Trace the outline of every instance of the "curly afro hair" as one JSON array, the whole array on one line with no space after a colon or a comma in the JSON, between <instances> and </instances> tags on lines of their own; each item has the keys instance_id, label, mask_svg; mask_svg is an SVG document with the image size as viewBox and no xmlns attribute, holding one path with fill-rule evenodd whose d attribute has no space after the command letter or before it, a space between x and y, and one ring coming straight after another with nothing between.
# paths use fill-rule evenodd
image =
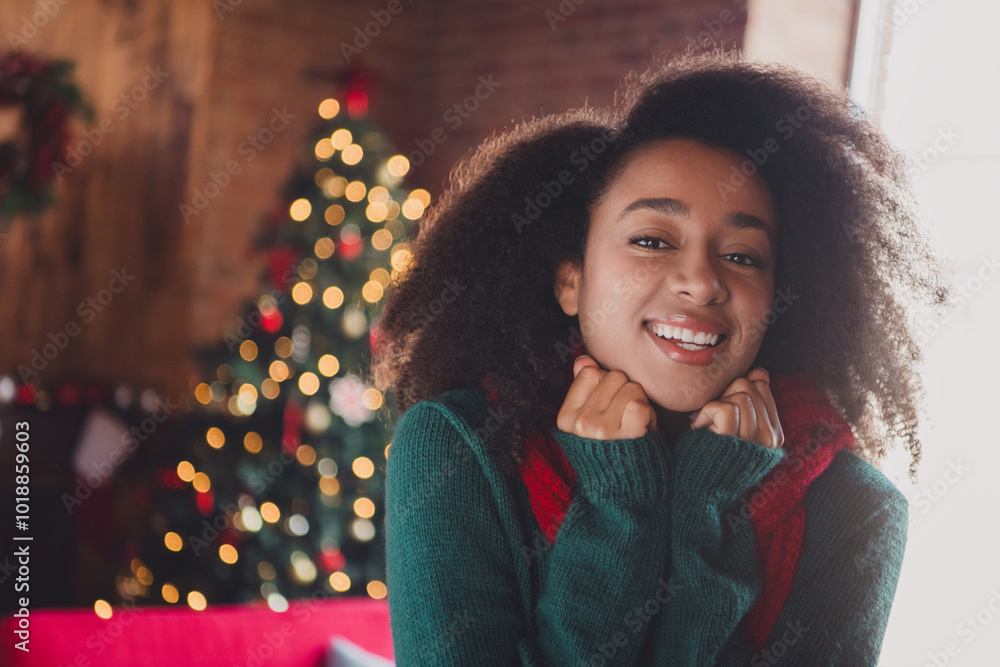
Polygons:
<instances>
[{"instance_id":1,"label":"curly afro hair","mask_svg":"<svg viewBox=\"0 0 1000 667\"><path fill-rule=\"evenodd\" d=\"M808 373L817 381L856 430L856 451L877 466L894 444L901 443L911 455L910 476L914 481L921 451L916 432L924 391L916 366L923 356L909 325L914 305L942 306L950 295L940 267L920 230L904 161L865 114L843 91L788 67L747 61L737 52L717 51L658 61L643 75L630 74L612 109L585 108L529 120L488 140L452 170L449 187L416 227L411 265L387 290L378 326L378 351L371 366L376 388L393 391L399 411L454 388L492 388L501 426L484 437L504 473L514 475L525 435L552 426L573 377L569 344L580 323L563 313L554 295L554 268L566 258L582 266L591 211L633 150L652 141L683 136L749 156L742 166L745 176L759 171L774 196L779 221L774 286L798 297L769 327L755 363L773 374ZM727 187L740 187L740 174L734 173Z\"/></svg>"}]
</instances>

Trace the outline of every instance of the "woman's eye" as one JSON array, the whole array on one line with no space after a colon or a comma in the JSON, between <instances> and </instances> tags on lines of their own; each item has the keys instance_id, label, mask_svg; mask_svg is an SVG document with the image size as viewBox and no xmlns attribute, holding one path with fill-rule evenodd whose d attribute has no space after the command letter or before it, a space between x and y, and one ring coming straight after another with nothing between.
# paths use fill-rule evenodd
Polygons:
<instances>
[{"instance_id":1,"label":"woman's eye","mask_svg":"<svg viewBox=\"0 0 1000 667\"><path fill-rule=\"evenodd\" d=\"M732 253L722 256L729 259L734 263L741 266L761 267L762 263L753 256L743 253Z\"/></svg>"},{"instance_id":2,"label":"woman's eye","mask_svg":"<svg viewBox=\"0 0 1000 667\"><path fill-rule=\"evenodd\" d=\"M667 242L657 237L646 235L639 235L629 239L629 243L644 248L657 250L671 247ZM658 247L657 244L662 244L662 247Z\"/></svg>"}]
</instances>

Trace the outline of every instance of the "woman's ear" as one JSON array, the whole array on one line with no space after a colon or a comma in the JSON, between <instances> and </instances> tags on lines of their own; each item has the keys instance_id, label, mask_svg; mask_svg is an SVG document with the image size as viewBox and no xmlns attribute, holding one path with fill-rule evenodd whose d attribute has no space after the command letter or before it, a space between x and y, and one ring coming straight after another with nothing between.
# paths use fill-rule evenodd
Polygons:
<instances>
[{"instance_id":1,"label":"woman's ear","mask_svg":"<svg viewBox=\"0 0 1000 667\"><path fill-rule=\"evenodd\" d=\"M557 266L555 271L554 290L555 296L566 315L573 316L578 315L578 298L581 270L570 260L565 260Z\"/></svg>"}]
</instances>

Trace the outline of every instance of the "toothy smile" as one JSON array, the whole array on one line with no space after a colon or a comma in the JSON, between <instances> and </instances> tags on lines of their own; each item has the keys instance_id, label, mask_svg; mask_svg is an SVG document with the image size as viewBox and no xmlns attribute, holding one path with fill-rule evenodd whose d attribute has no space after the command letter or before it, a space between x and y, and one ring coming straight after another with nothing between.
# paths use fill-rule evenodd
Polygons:
<instances>
[{"instance_id":1,"label":"toothy smile","mask_svg":"<svg viewBox=\"0 0 1000 667\"><path fill-rule=\"evenodd\" d=\"M713 347L726 338L726 334L711 333L653 322L646 322L645 326L658 337L669 340L682 349L694 351Z\"/></svg>"}]
</instances>

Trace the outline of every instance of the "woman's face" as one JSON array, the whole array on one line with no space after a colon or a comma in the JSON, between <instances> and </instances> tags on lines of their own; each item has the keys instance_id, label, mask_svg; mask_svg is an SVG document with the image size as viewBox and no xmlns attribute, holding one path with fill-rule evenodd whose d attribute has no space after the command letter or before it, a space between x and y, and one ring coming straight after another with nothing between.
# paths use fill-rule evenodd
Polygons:
<instances>
[{"instance_id":1,"label":"woman's face","mask_svg":"<svg viewBox=\"0 0 1000 667\"><path fill-rule=\"evenodd\" d=\"M732 174L746 160L737 153L682 137L652 142L632 152L592 213L582 269L566 262L557 269L555 293L566 315L578 315L586 351L606 370L619 370L641 385L653 403L671 412L692 412L718 397L733 380L748 373L760 347L774 293L776 211L770 192L760 175L749 176L741 187L732 188Z\"/></svg>"}]
</instances>

